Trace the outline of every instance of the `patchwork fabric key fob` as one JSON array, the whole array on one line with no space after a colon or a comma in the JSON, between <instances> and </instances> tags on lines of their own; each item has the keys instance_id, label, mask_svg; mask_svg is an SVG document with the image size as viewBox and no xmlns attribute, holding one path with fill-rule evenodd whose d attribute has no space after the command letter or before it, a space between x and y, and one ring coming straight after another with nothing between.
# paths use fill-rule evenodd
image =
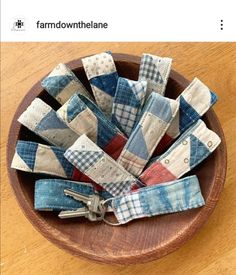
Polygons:
<instances>
[{"instance_id":1,"label":"patchwork fabric key fob","mask_svg":"<svg viewBox=\"0 0 236 275\"><path fill-rule=\"evenodd\" d=\"M77 92L82 94L87 97L91 98L91 96L84 86L71 70L64 64L60 63L53 70L41 83L42 87L61 104L64 104L73 94Z\"/></svg>"},{"instance_id":2,"label":"patchwork fabric key fob","mask_svg":"<svg viewBox=\"0 0 236 275\"><path fill-rule=\"evenodd\" d=\"M133 193L118 197L112 198L112 207L119 224L124 224L132 220L145 217L149 217L159 215L178 212L200 207L205 204L203 196L202 196L198 180L196 176L191 176L179 180L173 181L166 183L142 188Z\"/></svg>"},{"instance_id":3,"label":"patchwork fabric key fob","mask_svg":"<svg viewBox=\"0 0 236 275\"><path fill-rule=\"evenodd\" d=\"M180 177L192 169L210 155L217 147L221 141L219 136L208 128L202 120L200 120L191 127L178 138L176 142L163 154L159 157L155 158L151 160L151 165L144 171L140 177L141 181L147 185L151 185L165 182L170 181L176 179Z\"/></svg>"},{"instance_id":4,"label":"patchwork fabric key fob","mask_svg":"<svg viewBox=\"0 0 236 275\"><path fill-rule=\"evenodd\" d=\"M86 75L90 83L96 102L103 112L109 116L111 115L112 107L112 102L116 89L118 79L118 75L116 69L114 61L112 57L111 53L105 52L104 53L98 54L82 59L82 61Z\"/></svg>"},{"instance_id":5,"label":"patchwork fabric key fob","mask_svg":"<svg viewBox=\"0 0 236 275\"><path fill-rule=\"evenodd\" d=\"M161 139L178 111L179 105L177 101L164 97L156 93L152 93L145 104L143 109L141 118L128 140L125 146L118 159L118 163L124 167L128 171L135 176L139 176L145 167L158 143Z\"/></svg>"},{"instance_id":6,"label":"patchwork fabric key fob","mask_svg":"<svg viewBox=\"0 0 236 275\"><path fill-rule=\"evenodd\" d=\"M62 148L67 148L73 144L78 137L78 135L74 132L64 123L58 118L55 111L48 105L39 98L35 98L27 109L21 115L18 119L18 121L30 130L38 135L49 143Z\"/></svg>"},{"instance_id":7,"label":"patchwork fabric key fob","mask_svg":"<svg viewBox=\"0 0 236 275\"><path fill-rule=\"evenodd\" d=\"M172 122L165 135L155 151L155 154L159 154L176 138L193 124L207 112L211 107L211 106L215 104L218 98L216 94L213 92L203 83L196 77L190 84L180 95L176 100L180 103L179 112L175 118Z\"/></svg>"},{"instance_id":8,"label":"patchwork fabric key fob","mask_svg":"<svg viewBox=\"0 0 236 275\"><path fill-rule=\"evenodd\" d=\"M97 192L94 188L92 184L88 183L72 181L67 180L55 179L42 179L36 181L35 185L34 208L37 210L44 211L53 210L51 211L68 210L74 210L85 207L84 203L80 201L76 200L71 197L64 194L64 189L69 189L80 193L88 196L96 193L100 195L102 198L107 199L112 197L108 192L104 191Z\"/></svg>"},{"instance_id":9,"label":"patchwork fabric key fob","mask_svg":"<svg viewBox=\"0 0 236 275\"><path fill-rule=\"evenodd\" d=\"M110 193L114 196L120 195L125 193L130 192L133 187L138 185L142 185L136 178L129 173L121 166L94 143L85 135L83 135L77 139L77 140L66 152L64 156L76 167L86 175L100 185Z\"/></svg>"},{"instance_id":10,"label":"patchwork fabric key fob","mask_svg":"<svg viewBox=\"0 0 236 275\"><path fill-rule=\"evenodd\" d=\"M155 92L164 95L169 76L171 70L172 60L171 58L155 56L156 55L147 54L143 54L141 61L139 73L139 80L143 80L147 81L147 95L148 97L151 92Z\"/></svg>"},{"instance_id":11,"label":"patchwork fabric key fob","mask_svg":"<svg viewBox=\"0 0 236 275\"><path fill-rule=\"evenodd\" d=\"M63 105L57 112L57 115L75 132L79 135L85 134L102 149L115 159L119 156L126 143L127 138L119 132L116 128L106 117L102 111L98 108L96 104L84 96L75 94L70 98L68 102Z\"/></svg>"},{"instance_id":12,"label":"patchwork fabric key fob","mask_svg":"<svg viewBox=\"0 0 236 275\"><path fill-rule=\"evenodd\" d=\"M75 169L71 163L67 161L67 160L64 156L65 150L54 146L49 146L33 142L27 141L23 141L19 140L17 143L15 153L12 162L11 166L12 168L27 172L40 173L58 176L60 177L72 179L74 170Z\"/></svg>"},{"instance_id":13,"label":"patchwork fabric key fob","mask_svg":"<svg viewBox=\"0 0 236 275\"><path fill-rule=\"evenodd\" d=\"M116 90L114 97L112 109L112 122L123 132L129 137L135 125L139 118L140 113L145 100L146 93L147 83L146 81L135 81L120 77L119 77Z\"/></svg>"}]
</instances>

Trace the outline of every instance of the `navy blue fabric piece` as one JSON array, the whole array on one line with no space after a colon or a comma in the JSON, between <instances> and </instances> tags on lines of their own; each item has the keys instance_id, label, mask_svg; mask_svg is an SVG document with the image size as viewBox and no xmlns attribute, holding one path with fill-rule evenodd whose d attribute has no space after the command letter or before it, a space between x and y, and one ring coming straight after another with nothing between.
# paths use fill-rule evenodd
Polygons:
<instances>
[{"instance_id":1,"label":"navy blue fabric piece","mask_svg":"<svg viewBox=\"0 0 236 275\"><path fill-rule=\"evenodd\" d=\"M113 72L113 73L102 75L100 75L89 80L91 84L95 86L109 95L113 97L115 93L118 79L118 75L117 72Z\"/></svg>"},{"instance_id":2,"label":"navy blue fabric piece","mask_svg":"<svg viewBox=\"0 0 236 275\"><path fill-rule=\"evenodd\" d=\"M38 145L37 143L21 141L18 141L16 146L16 150L18 154L28 166L32 171L34 169L35 161L36 152L38 147Z\"/></svg>"},{"instance_id":3,"label":"navy blue fabric piece","mask_svg":"<svg viewBox=\"0 0 236 275\"><path fill-rule=\"evenodd\" d=\"M53 151L57 158L64 170L66 175L67 175L68 178L72 178L73 173L74 169L74 167L64 156L65 150L62 149L54 146L51 146L52 151Z\"/></svg>"},{"instance_id":4,"label":"navy blue fabric piece","mask_svg":"<svg viewBox=\"0 0 236 275\"><path fill-rule=\"evenodd\" d=\"M190 148L190 167L191 169L194 167L204 159L209 153L209 151L207 147L197 138L193 135L190 135L190 143L191 141Z\"/></svg>"},{"instance_id":5,"label":"navy blue fabric piece","mask_svg":"<svg viewBox=\"0 0 236 275\"><path fill-rule=\"evenodd\" d=\"M211 105L214 105L218 99L218 97L214 92L210 91L211 95Z\"/></svg>"},{"instance_id":6,"label":"navy blue fabric piece","mask_svg":"<svg viewBox=\"0 0 236 275\"><path fill-rule=\"evenodd\" d=\"M56 76L48 77L43 80L41 84L43 88L44 88L54 97L55 97L71 82L74 78L73 76L69 75L59 75L61 76Z\"/></svg>"},{"instance_id":7,"label":"navy blue fabric piece","mask_svg":"<svg viewBox=\"0 0 236 275\"><path fill-rule=\"evenodd\" d=\"M179 128L180 132L182 132L186 130L187 128L201 117L195 110L196 109L193 109L191 105L187 103L185 99L180 95L180 117Z\"/></svg>"},{"instance_id":8,"label":"navy blue fabric piece","mask_svg":"<svg viewBox=\"0 0 236 275\"><path fill-rule=\"evenodd\" d=\"M67 125L62 122L57 116L55 111L53 110L51 110L40 122L36 127L35 130L36 132L41 131L55 129L66 129L68 128Z\"/></svg>"},{"instance_id":9,"label":"navy blue fabric piece","mask_svg":"<svg viewBox=\"0 0 236 275\"><path fill-rule=\"evenodd\" d=\"M70 123L78 114L79 113L86 109L86 105L82 102L79 100L78 96L75 95L71 97L68 104L70 105L70 107L67 112L67 118Z\"/></svg>"},{"instance_id":10,"label":"navy blue fabric piece","mask_svg":"<svg viewBox=\"0 0 236 275\"><path fill-rule=\"evenodd\" d=\"M109 121L108 120L98 106L91 101L87 98L82 95L78 95L78 96L87 106L94 114L97 118L97 124L98 122L97 129L97 145L102 148L103 148L110 143L111 140L116 136L118 132L113 124Z\"/></svg>"}]
</instances>

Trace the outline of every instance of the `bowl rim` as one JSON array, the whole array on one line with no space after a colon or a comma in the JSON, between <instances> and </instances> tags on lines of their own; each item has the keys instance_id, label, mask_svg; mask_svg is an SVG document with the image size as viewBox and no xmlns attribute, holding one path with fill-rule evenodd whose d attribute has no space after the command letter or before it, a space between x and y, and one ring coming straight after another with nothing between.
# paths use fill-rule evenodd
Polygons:
<instances>
[{"instance_id":1,"label":"bowl rim","mask_svg":"<svg viewBox=\"0 0 236 275\"><path fill-rule=\"evenodd\" d=\"M220 151L221 155L218 165L222 167L222 170L218 170L214 177L214 184L204 206L194 220L184 232L166 245L157 249L152 249L147 251L141 250L144 253L132 255L118 255L115 257L108 254L104 255L104 257L93 254L89 251L81 250L79 246L75 244L68 238L58 230L49 226L45 220L36 215L36 212L28 202L26 198L27 196L20 187L17 175L17 170L15 170L10 167L12 158L9 148L16 144L21 126L17 121L17 119L21 113L21 107L26 105L27 102L31 102L34 98L40 95L44 91L40 83L45 76L35 84L29 90L17 108L11 123L10 129L8 135L8 140L6 150L8 175L10 184L13 190L18 203L24 214L37 231L43 235L46 239L50 241L58 247L74 255L97 262L111 264L131 264L147 262L158 259L178 249L195 235L195 234L205 223L214 209L220 197L220 194L223 188L226 176L227 164L227 152L225 139L222 127L215 113L212 109L207 112L208 120L214 120L214 130L221 136L221 145L218 147ZM135 63L136 65L140 65L140 57L132 55L117 53L112 53L114 61ZM190 82L176 71L171 70L170 78L174 78L179 80L187 86ZM73 71L82 66L81 58L65 63Z\"/></svg>"}]
</instances>

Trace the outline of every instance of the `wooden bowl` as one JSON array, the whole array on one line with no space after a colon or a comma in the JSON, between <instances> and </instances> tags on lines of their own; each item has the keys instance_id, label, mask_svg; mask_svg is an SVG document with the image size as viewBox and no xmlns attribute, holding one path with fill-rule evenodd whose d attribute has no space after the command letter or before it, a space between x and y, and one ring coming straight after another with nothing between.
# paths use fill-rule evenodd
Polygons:
<instances>
[{"instance_id":1,"label":"wooden bowl","mask_svg":"<svg viewBox=\"0 0 236 275\"><path fill-rule=\"evenodd\" d=\"M136 220L122 226L116 227L109 226L104 223L92 223L84 219L72 219L62 220L58 218L56 212L43 212L35 211L33 206L34 198L34 188L35 180L42 178L50 178L49 176L45 176L18 171L10 168L15 148L16 143L18 139L35 141L45 143L44 141L17 122L17 119L35 97L39 97L56 109L59 107L58 103L43 90L39 81L32 87L23 100L17 110L13 119L10 130L7 148L7 155L8 171L11 185L19 204L27 218L40 233L56 245L77 256L104 263L129 264L146 262L160 258L174 251L180 247L195 234L209 217L216 205L223 187L226 171L226 145L222 129L216 115L212 109L203 118L209 128L216 132L222 139L221 145L216 149L214 153L190 173L198 176L206 205L202 208L190 210L180 213L164 215L150 218ZM137 80L140 61L140 57L133 56L122 54L113 54L113 55L119 75L130 79ZM175 99L177 95L182 92L190 82L172 69L168 83L166 95ZM85 75L80 59L68 62L68 65L85 85L90 92L91 90Z\"/></svg>"}]
</instances>

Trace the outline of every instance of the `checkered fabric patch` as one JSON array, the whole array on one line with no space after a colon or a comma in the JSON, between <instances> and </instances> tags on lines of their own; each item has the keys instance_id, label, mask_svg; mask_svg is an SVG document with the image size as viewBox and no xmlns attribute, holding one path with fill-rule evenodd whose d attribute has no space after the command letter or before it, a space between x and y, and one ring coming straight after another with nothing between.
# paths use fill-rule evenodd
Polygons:
<instances>
[{"instance_id":1,"label":"checkered fabric patch","mask_svg":"<svg viewBox=\"0 0 236 275\"><path fill-rule=\"evenodd\" d=\"M79 167L79 170L83 172L86 172L86 170L94 166L104 155L104 153L103 152L89 151L67 150L65 154L65 156L74 166Z\"/></svg>"},{"instance_id":2,"label":"checkered fabric patch","mask_svg":"<svg viewBox=\"0 0 236 275\"><path fill-rule=\"evenodd\" d=\"M125 78L120 77L118 80L116 91L113 102L112 113L112 122L122 131L128 136L130 136L136 122L138 121L141 110L145 99L147 82L145 81L135 81L129 80Z\"/></svg>"},{"instance_id":3,"label":"checkered fabric patch","mask_svg":"<svg viewBox=\"0 0 236 275\"><path fill-rule=\"evenodd\" d=\"M110 193L114 196L120 195L125 193L131 190L133 186L137 184L138 180L129 173L121 166L101 149L86 136L82 135L66 152L64 155L73 165L83 172L90 178L103 187Z\"/></svg>"},{"instance_id":4,"label":"checkered fabric patch","mask_svg":"<svg viewBox=\"0 0 236 275\"><path fill-rule=\"evenodd\" d=\"M112 202L112 206L114 211L115 216L120 224L124 224L132 220L144 217L149 217L169 213L173 213L203 206L205 204L203 196L202 196L198 180L196 176L191 176L182 179L150 187L146 187L142 188L135 192L130 194L114 198Z\"/></svg>"},{"instance_id":5,"label":"checkered fabric patch","mask_svg":"<svg viewBox=\"0 0 236 275\"><path fill-rule=\"evenodd\" d=\"M156 93L152 93L144 106L141 118L128 140L125 146L118 159L118 163L122 165L125 169L135 176L139 176L142 171L151 157L154 150L172 121L176 114L178 110L179 105L177 101L164 97Z\"/></svg>"},{"instance_id":6,"label":"checkered fabric patch","mask_svg":"<svg viewBox=\"0 0 236 275\"><path fill-rule=\"evenodd\" d=\"M147 185L151 185L176 179L188 172L200 163L214 151L221 142L220 137L215 133L209 129L207 127L203 121L199 120L198 122L191 127L184 133L180 137L166 152L159 157L155 158L151 160L151 165L144 171L140 177L140 180Z\"/></svg>"},{"instance_id":7,"label":"checkered fabric patch","mask_svg":"<svg viewBox=\"0 0 236 275\"><path fill-rule=\"evenodd\" d=\"M146 80L147 82L147 96L153 91L163 95L165 92L166 85L168 80L171 68L172 60L173 59L169 58L164 57L164 58L156 56L149 54L143 54L141 61L139 73L139 80Z\"/></svg>"},{"instance_id":8,"label":"checkered fabric patch","mask_svg":"<svg viewBox=\"0 0 236 275\"><path fill-rule=\"evenodd\" d=\"M18 121L30 130L51 144L63 148L67 148L73 144L78 137L78 135L74 132L65 124L58 118L55 111L48 105L39 98L35 98L30 105L21 115L18 119Z\"/></svg>"},{"instance_id":9,"label":"checkered fabric patch","mask_svg":"<svg viewBox=\"0 0 236 275\"><path fill-rule=\"evenodd\" d=\"M82 61L85 71L87 77L90 83L96 102L103 112L109 116L111 115L112 106L112 102L115 92L117 84L118 76L115 65L114 61L110 52L103 52L105 53L98 54L82 59Z\"/></svg>"},{"instance_id":10,"label":"checkered fabric patch","mask_svg":"<svg viewBox=\"0 0 236 275\"><path fill-rule=\"evenodd\" d=\"M65 150L54 146L49 146L33 142L27 141L23 141L19 140L16 146L16 150L12 162L11 167L18 170L35 173L40 173L62 177L71 179L74 171L74 167L67 160L64 156Z\"/></svg>"},{"instance_id":11,"label":"checkered fabric patch","mask_svg":"<svg viewBox=\"0 0 236 275\"><path fill-rule=\"evenodd\" d=\"M89 93L80 81L70 69L64 64L60 63L53 70L41 83L42 87L61 104L64 104L75 92L80 93L87 97L91 98L91 95Z\"/></svg>"},{"instance_id":12,"label":"checkered fabric patch","mask_svg":"<svg viewBox=\"0 0 236 275\"><path fill-rule=\"evenodd\" d=\"M196 77L190 84L180 95L176 100L180 103L179 112L178 116L173 120L165 135L155 151L155 154L158 155L164 151L171 142L192 125L199 119L216 103L217 99L217 95L213 92L203 83Z\"/></svg>"}]
</instances>

